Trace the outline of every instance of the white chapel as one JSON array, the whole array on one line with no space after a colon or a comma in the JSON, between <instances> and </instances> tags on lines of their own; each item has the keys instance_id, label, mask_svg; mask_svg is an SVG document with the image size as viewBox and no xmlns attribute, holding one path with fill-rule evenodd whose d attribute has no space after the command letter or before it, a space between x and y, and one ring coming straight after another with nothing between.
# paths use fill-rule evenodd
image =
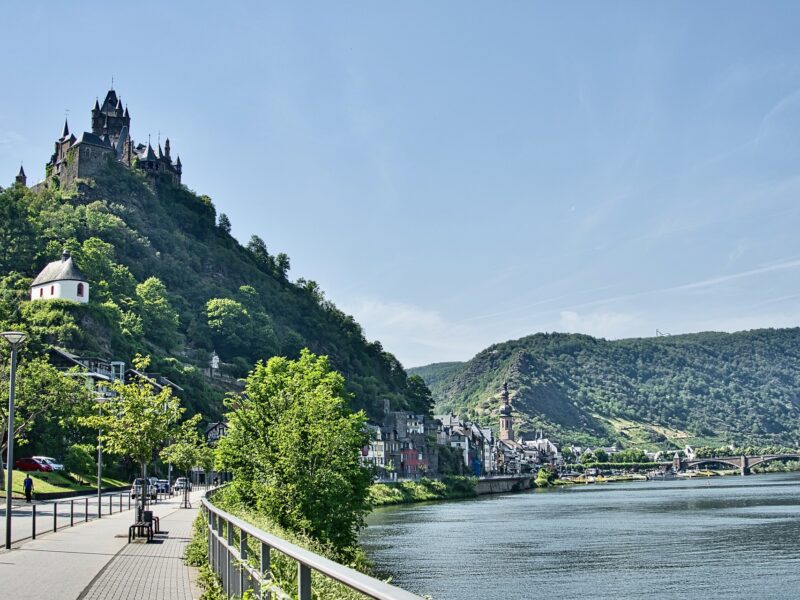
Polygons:
<instances>
[{"instance_id":1,"label":"white chapel","mask_svg":"<svg viewBox=\"0 0 800 600\"><path fill-rule=\"evenodd\" d=\"M89 297L89 286L85 277L75 264L68 250L64 250L61 260L55 261L48 264L31 283L31 301L58 299L67 300L82 303L88 303Z\"/></svg>"}]
</instances>

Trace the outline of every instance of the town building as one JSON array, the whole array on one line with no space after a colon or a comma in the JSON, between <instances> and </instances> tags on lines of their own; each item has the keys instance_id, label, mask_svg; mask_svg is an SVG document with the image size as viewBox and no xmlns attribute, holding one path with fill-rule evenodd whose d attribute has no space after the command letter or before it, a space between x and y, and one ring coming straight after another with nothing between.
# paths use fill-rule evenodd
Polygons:
<instances>
[{"instance_id":1,"label":"town building","mask_svg":"<svg viewBox=\"0 0 800 600\"><path fill-rule=\"evenodd\" d=\"M60 260L49 263L37 276L30 285L30 297L31 301L50 300L67 300L82 303L89 303L89 285L87 279L74 263L69 251L65 249Z\"/></svg>"},{"instance_id":2,"label":"town building","mask_svg":"<svg viewBox=\"0 0 800 600\"><path fill-rule=\"evenodd\" d=\"M73 354L62 348L52 346L48 351L48 361L57 369L70 376L81 377L86 381L86 386L98 400L113 396L111 387L114 382L123 382L125 377L125 363L121 361L110 361L104 358L80 356Z\"/></svg>"},{"instance_id":3,"label":"town building","mask_svg":"<svg viewBox=\"0 0 800 600\"><path fill-rule=\"evenodd\" d=\"M210 446L215 446L219 440L226 436L228 431L228 423L224 421L210 423L206 428L205 435L207 442Z\"/></svg>"}]
</instances>

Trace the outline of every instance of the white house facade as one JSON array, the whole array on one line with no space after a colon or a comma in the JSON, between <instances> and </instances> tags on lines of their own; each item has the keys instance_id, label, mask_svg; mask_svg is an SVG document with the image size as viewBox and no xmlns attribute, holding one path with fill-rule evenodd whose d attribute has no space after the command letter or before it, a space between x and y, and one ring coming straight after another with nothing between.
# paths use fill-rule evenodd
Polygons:
<instances>
[{"instance_id":1,"label":"white house facade","mask_svg":"<svg viewBox=\"0 0 800 600\"><path fill-rule=\"evenodd\" d=\"M69 251L65 250L60 260L49 263L33 281L30 290L30 297L32 301L61 299L81 303L89 303L89 285L85 277L74 263Z\"/></svg>"}]
</instances>

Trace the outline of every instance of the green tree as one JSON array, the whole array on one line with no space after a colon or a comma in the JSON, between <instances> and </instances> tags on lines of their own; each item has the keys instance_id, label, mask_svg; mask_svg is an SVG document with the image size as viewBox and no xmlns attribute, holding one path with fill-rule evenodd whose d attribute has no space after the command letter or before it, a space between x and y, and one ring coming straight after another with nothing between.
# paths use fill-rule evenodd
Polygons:
<instances>
[{"instance_id":1,"label":"green tree","mask_svg":"<svg viewBox=\"0 0 800 600\"><path fill-rule=\"evenodd\" d=\"M29 270L36 254L38 229L33 222L31 211L28 202L27 191L16 186L5 190L0 189L0 273L6 274L12 271L24 272Z\"/></svg>"},{"instance_id":2,"label":"green tree","mask_svg":"<svg viewBox=\"0 0 800 600\"><path fill-rule=\"evenodd\" d=\"M257 364L246 380L245 391L230 398L227 405L231 410L228 414L229 432L218 445L217 456L219 466L234 473L233 485L242 502L255 506L283 527L307 533L347 555L355 551L358 533L369 510L368 489L371 482L371 471L360 464L360 451L369 441L364 412L352 413L347 409L343 377L332 369L326 357L319 357L304 349L296 362L279 356Z\"/></svg>"},{"instance_id":3,"label":"green tree","mask_svg":"<svg viewBox=\"0 0 800 600\"><path fill-rule=\"evenodd\" d=\"M176 344L177 328L179 320L177 312L171 306L166 288L158 277L150 277L136 287L138 311L141 318L144 331L146 336L168 350Z\"/></svg>"},{"instance_id":4,"label":"green tree","mask_svg":"<svg viewBox=\"0 0 800 600\"><path fill-rule=\"evenodd\" d=\"M221 230L227 234L231 234L231 223L229 217L224 213L220 213L218 221L218 226Z\"/></svg>"},{"instance_id":5,"label":"green tree","mask_svg":"<svg viewBox=\"0 0 800 600\"><path fill-rule=\"evenodd\" d=\"M597 460L595 453L589 450L587 450L581 454L579 461L582 464L590 464L598 461Z\"/></svg>"},{"instance_id":6,"label":"green tree","mask_svg":"<svg viewBox=\"0 0 800 600\"><path fill-rule=\"evenodd\" d=\"M185 409L180 406L180 400L172 394L171 387L165 386L159 392L150 379L139 375L130 383L115 382L112 386L114 396L101 403L99 413L83 416L80 420L83 426L101 430L99 438L105 452L119 456L128 456L139 465L142 478L146 476L146 468L159 446L171 437L174 427ZM140 371L146 370L149 364L149 358L136 357L133 365Z\"/></svg>"},{"instance_id":7,"label":"green tree","mask_svg":"<svg viewBox=\"0 0 800 600\"><path fill-rule=\"evenodd\" d=\"M608 462L609 457L607 452L601 448L598 448L593 451L596 462Z\"/></svg>"},{"instance_id":8,"label":"green tree","mask_svg":"<svg viewBox=\"0 0 800 600\"><path fill-rule=\"evenodd\" d=\"M275 258L275 263L276 273L280 278L285 279L287 278L290 267L290 260L288 255L284 253L279 253Z\"/></svg>"},{"instance_id":9,"label":"green tree","mask_svg":"<svg viewBox=\"0 0 800 600\"><path fill-rule=\"evenodd\" d=\"M213 464L213 450L208 446L204 437L200 432L199 427L203 415L197 414L182 423L178 432L172 443L161 451L160 455L163 462L170 462L180 472L184 473L188 480L191 474L191 469L196 466L206 468ZM184 486L184 507L188 507L188 486Z\"/></svg>"},{"instance_id":10,"label":"green tree","mask_svg":"<svg viewBox=\"0 0 800 600\"><path fill-rule=\"evenodd\" d=\"M81 379L69 376L60 372L42 358L29 358L20 361L17 376L17 384L15 402L15 420L14 438L16 447L21 447L31 442L31 433L38 420L57 420L61 414L71 410L78 410L80 405L85 405L90 402L89 393ZM8 417L7 402L0 403L0 431L8 431ZM0 364L0 381L8 381L10 365L5 361ZM7 446L7 436L3 435L0 445L0 451L4 457ZM0 489L5 489L5 478L1 476ZM2 475L2 464L0 464L0 475Z\"/></svg>"},{"instance_id":11,"label":"green tree","mask_svg":"<svg viewBox=\"0 0 800 600\"><path fill-rule=\"evenodd\" d=\"M409 400L411 409L432 417L434 405L434 401L430 390L420 375L411 375L407 381L407 390L406 395Z\"/></svg>"},{"instance_id":12,"label":"green tree","mask_svg":"<svg viewBox=\"0 0 800 600\"><path fill-rule=\"evenodd\" d=\"M230 354L238 354L247 348L247 344L251 335L251 318L249 312L241 302L228 298L213 298L207 302L206 307L207 325L213 333L215 346L222 352Z\"/></svg>"},{"instance_id":13,"label":"green tree","mask_svg":"<svg viewBox=\"0 0 800 600\"><path fill-rule=\"evenodd\" d=\"M88 478L95 472L97 465L94 456L94 447L89 444L73 444L68 448L64 458L64 466L67 472L77 476L83 481L88 481Z\"/></svg>"}]
</instances>

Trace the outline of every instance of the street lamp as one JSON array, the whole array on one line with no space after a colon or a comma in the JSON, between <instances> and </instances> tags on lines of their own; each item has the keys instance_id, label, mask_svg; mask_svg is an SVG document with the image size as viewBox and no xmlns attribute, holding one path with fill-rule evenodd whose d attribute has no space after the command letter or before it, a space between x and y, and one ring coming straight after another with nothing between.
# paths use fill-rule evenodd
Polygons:
<instances>
[{"instance_id":1,"label":"street lamp","mask_svg":"<svg viewBox=\"0 0 800 600\"><path fill-rule=\"evenodd\" d=\"M102 429L98 428L97 453L97 491L98 513L98 519L102 518L102 444L101 439L102 433ZM98 404L98 416L102 418L102 403L105 399L105 397L101 395L96 395L95 398Z\"/></svg>"},{"instance_id":2,"label":"street lamp","mask_svg":"<svg viewBox=\"0 0 800 600\"><path fill-rule=\"evenodd\" d=\"M11 363L9 397L8 420L7 463L6 515L6 535L5 546L7 550L11 548L12 487L13 485L13 469L14 465L13 458L14 434L14 410L15 388L17 361L17 350L27 337L25 333L12 331L0 333L0 336L4 338L9 344L11 348Z\"/></svg>"}]
</instances>

